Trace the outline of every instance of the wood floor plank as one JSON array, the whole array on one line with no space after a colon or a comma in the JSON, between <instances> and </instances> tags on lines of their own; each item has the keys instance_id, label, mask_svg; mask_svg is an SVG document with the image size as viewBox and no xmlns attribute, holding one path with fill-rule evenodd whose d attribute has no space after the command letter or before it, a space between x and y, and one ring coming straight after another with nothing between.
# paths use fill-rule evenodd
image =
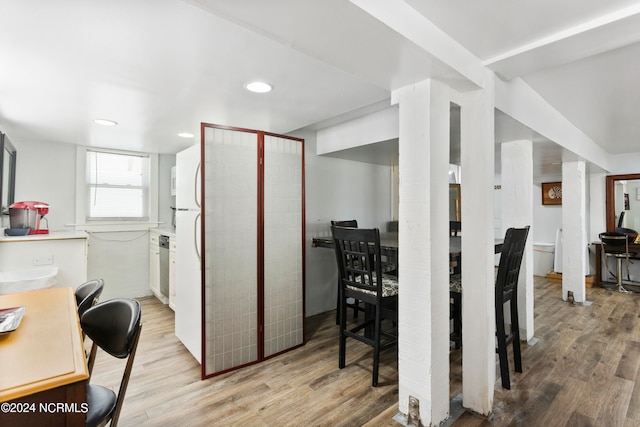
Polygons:
<instances>
[{"instance_id":1,"label":"wood floor plank","mask_svg":"<svg viewBox=\"0 0 640 427\"><path fill-rule=\"evenodd\" d=\"M615 374L618 377L630 380L635 380L637 376L639 365L640 367L640 342L634 341L630 341L626 343L625 349L623 352Z\"/></svg>"},{"instance_id":2,"label":"wood floor plank","mask_svg":"<svg viewBox=\"0 0 640 427\"><path fill-rule=\"evenodd\" d=\"M628 419L637 423L640 425L640 369L636 373L636 377L634 381L634 386L632 391L628 408L626 415Z\"/></svg>"}]
</instances>

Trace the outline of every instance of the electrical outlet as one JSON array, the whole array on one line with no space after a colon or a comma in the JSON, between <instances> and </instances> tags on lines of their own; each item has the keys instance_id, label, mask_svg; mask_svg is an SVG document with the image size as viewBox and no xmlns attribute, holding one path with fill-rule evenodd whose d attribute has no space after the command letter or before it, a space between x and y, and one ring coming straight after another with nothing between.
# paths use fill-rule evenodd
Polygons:
<instances>
[{"instance_id":1,"label":"electrical outlet","mask_svg":"<svg viewBox=\"0 0 640 427\"><path fill-rule=\"evenodd\" d=\"M33 266L52 265L53 263L53 255L45 255L41 256L38 256L33 258Z\"/></svg>"}]
</instances>

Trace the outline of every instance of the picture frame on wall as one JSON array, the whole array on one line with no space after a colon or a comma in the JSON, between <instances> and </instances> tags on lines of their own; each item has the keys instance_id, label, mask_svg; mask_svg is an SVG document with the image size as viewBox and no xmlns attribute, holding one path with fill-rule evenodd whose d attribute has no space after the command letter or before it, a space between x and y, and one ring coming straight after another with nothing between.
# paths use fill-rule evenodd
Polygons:
<instances>
[{"instance_id":1,"label":"picture frame on wall","mask_svg":"<svg viewBox=\"0 0 640 427\"><path fill-rule=\"evenodd\" d=\"M562 182L551 182L549 183L542 183L542 205L562 205Z\"/></svg>"}]
</instances>

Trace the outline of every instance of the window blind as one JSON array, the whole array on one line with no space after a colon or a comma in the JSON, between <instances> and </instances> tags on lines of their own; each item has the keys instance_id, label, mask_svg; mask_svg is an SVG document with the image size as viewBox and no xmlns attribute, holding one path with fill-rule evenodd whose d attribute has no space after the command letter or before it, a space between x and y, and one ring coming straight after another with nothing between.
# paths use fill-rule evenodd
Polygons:
<instances>
[{"instance_id":1,"label":"window blind","mask_svg":"<svg viewBox=\"0 0 640 427\"><path fill-rule=\"evenodd\" d=\"M149 156L134 154L125 154L87 150L87 220L148 220L149 190Z\"/></svg>"}]
</instances>

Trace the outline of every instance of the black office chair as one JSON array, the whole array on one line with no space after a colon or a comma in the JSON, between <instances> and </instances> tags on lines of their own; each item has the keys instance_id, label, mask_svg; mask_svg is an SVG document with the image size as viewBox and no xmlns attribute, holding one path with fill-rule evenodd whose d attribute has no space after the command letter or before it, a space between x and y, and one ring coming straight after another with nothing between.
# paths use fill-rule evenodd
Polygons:
<instances>
[{"instance_id":1,"label":"black office chair","mask_svg":"<svg viewBox=\"0 0 640 427\"><path fill-rule=\"evenodd\" d=\"M618 227L615 232L605 232L598 234L602 244L602 261L609 274L616 278L616 286L618 290L623 293L633 292L626 288L623 277L622 266L622 261L626 260L627 281L631 283L629 266L631 258L637 258L637 254L629 251L629 243L633 241L638 232L634 230ZM614 275L609 269L607 261L607 257L611 257L615 259L616 263L616 272Z\"/></svg>"},{"instance_id":2,"label":"black office chair","mask_svg":"<svg viewBox=\"0 0 640 427\"><path fill-rule=\"evenodd\" d=\"M117 298L100 303L88 309L81 319L81 326L88 336L103 350L113 356L122 359L128 358L117 396L111 389L99 385L87 384L87 401L88 405L87 422L88 427L102 426L111 421L110 427L116 427L123 403L133 364L141 329L141 310L139 302L133 299L125 298Z\"/></svg>"},{"instance_id":3,"label":"black office chair","mask_svg":"<svg viewBox=\"0 0 640 427\"><path fill-rule=\"evenodd\" d=\"M381 258L379 229L360 229L331 226L339 273L341 298L339 306L340 317L339 369L345 368L346 359L346 340L348 336L373 347L373 361L372 386L378 386L379 355L380 351L397 343L397 333L382 331L382 319L392 320L394 330L397 325L398 282L395 276L383 274ZM353 298L366 304L364 320L351 328L347 328L346 320L347 298Z\"/></svg>"},{"instance_id":4,"label":"black office chair","mask_svg":"<svg viewBox=\"0 0 640 427\"><path fill-rule=\"evenodd\" d=\"M507 345L512 344L514 357L515 371L522 372L522 366L519 329L517 295L518 279L529 229L529 225L523 228L509 228L506 232L501 254L495 286L495 309L497 346L496 351L499 356L502 387L510 390L510 380L507 355ZM509 302L511 327L509 333L506 332L504 313L504 305Z\"/></svg>"}]
</instances>

